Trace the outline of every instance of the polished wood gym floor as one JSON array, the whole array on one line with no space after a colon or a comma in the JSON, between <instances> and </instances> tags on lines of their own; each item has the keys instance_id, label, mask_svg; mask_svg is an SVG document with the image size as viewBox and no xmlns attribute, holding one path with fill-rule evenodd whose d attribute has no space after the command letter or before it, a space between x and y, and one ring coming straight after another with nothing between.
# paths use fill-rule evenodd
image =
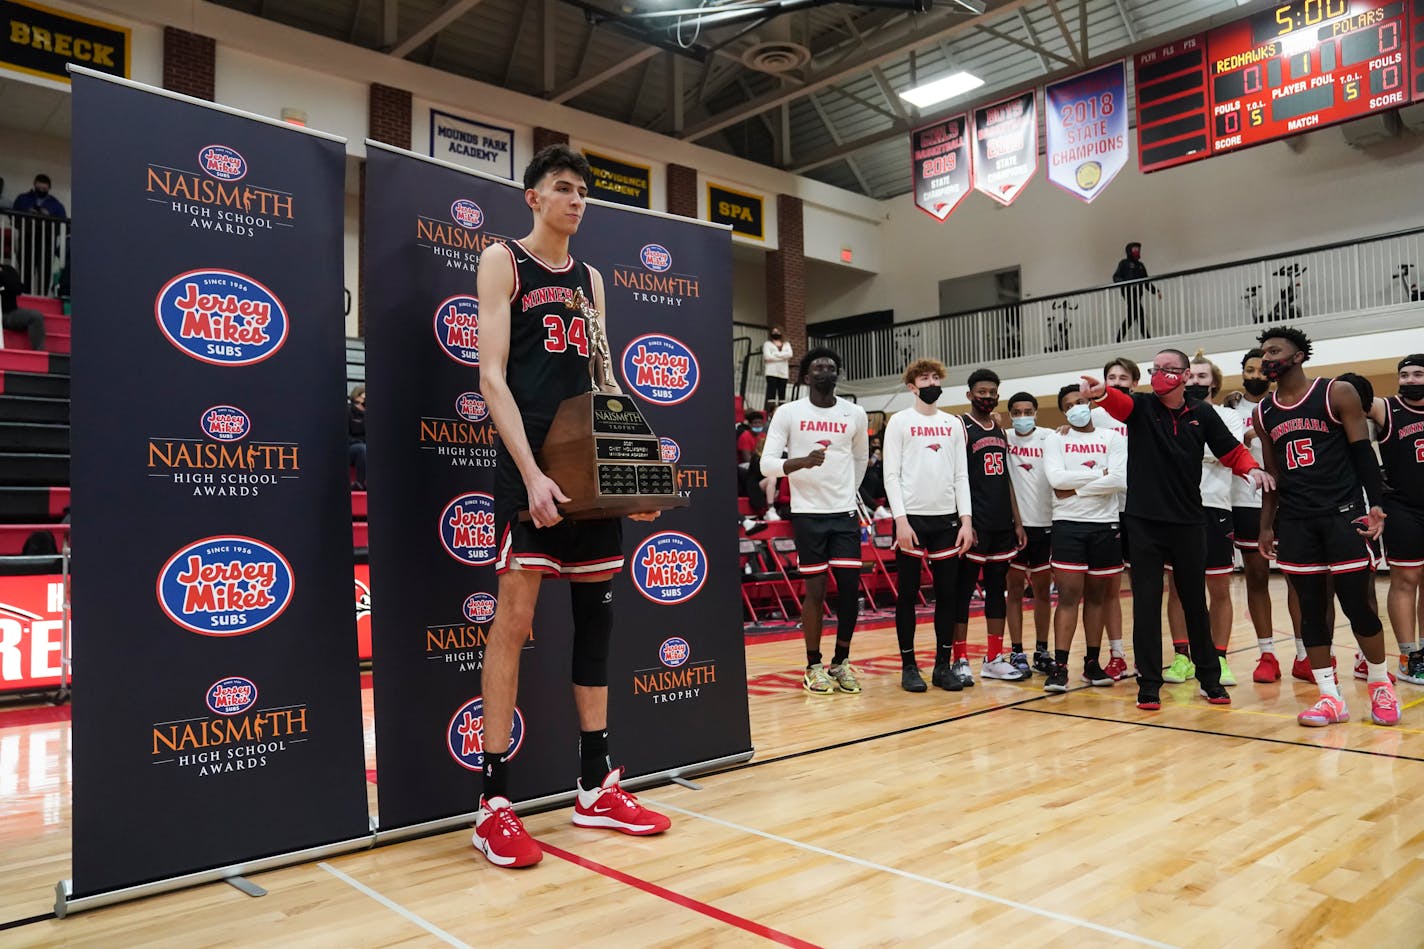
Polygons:
<instances>
[{"instance_id":1,"label":"polished wood gym floor","mask_svg":"<svg viewBox=\"0 0 1424 949\"><path fill-rule=\"evenodd\" d=\"M1298 727L1294 715L1317 695L1312 686L1289 679L1290 638L1276 637L1287 678L1268 686L1250 682L1257 654L1237 576L1233 706L1208 706L1191 683L1166 687L1162 712L1138 712L1132 683L1047 696L1041 685L985 681L962 693L900 691L893 630L865 631L855 645L865 693L812 698L794 687L804 655L798 641L753 642L748 646L754 762L698 780L701 791L666 785L640 795L675 820L662 838L630 838L572 827L567 809L530 816L525 823L548 850L544 862L527 871L495 870L472 850L465 830L254 876L270 893L255 900L221 883L52 920L53 883L69 874L69 721L47 709L0 713L0 923L39 918L0 930L0 946L576 946L873 945L1094 946L1101 945L1414 947L1424 943L1424 688L1399 684L1404 720L1394 729L1371 725L1363 685L1348 676L1354 646L1344 626L1335 637L1353 722L1321 730ZM1276 577L1277 630L1285 628L1284 590ZM970 643L983 643L982 620L974 620ZM921 627L920 645L931 648L931 630Z\"/></svg>"}]
</instances>

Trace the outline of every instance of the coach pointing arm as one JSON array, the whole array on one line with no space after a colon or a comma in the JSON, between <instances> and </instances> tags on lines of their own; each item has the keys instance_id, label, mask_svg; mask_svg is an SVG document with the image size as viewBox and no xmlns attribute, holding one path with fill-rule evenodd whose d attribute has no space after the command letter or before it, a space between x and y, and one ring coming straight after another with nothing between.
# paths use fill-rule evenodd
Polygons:
<instances>
[{"instance_id":1,"label":"coach pointing arm","mask_svg":"<svg viewBox=\"0 0 1424 949\"><path fill-rule=\"evenodd\" d=\"M1207 447L1223 466L1228 468L1236 475L1248 479L1263 492L1275 491L1275 479L1257 464L1247 448L1234 436L1220 416L1208 403L1202 402L1195 416L1204 429Z\"/></svg>"}]
</instances>

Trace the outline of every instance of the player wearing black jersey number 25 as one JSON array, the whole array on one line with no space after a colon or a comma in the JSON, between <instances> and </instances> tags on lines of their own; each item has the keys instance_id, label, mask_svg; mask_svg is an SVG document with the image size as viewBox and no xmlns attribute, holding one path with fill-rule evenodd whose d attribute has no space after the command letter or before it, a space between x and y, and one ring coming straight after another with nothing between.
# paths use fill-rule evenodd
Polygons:
<instances>
[{"instance_id":1,"label":"player wearing black jersey number 25","mask_svg":"<svg viewBox=\"0 0 1424 949\"><path fill-rule=\"evenodd\" d=\"M612 768L608 752L607 663L612 626L612 578L623 566L619 520L563 520L556 504L569 500L534 460L561 401L590 388L589 358L595 333L586 321L597 318L573 303L578 292L605 313L604 287L599 272L571 257L569 245L585 212L590 169L583 156L561 144L540 150L524 173L525 200L532 213L532 229L524 239L490 246L481 257L477 278L480 307L480 387L501 438L496 459L495 503L499 608L488 635L483 672L485 782L472 843L496 866L515 867L536 864L543 855L509 805L506 755L510 741L520 655L532 623L542 577L569 579L573 622L573 691L579 721L581 770L573 821L577 826L605 828L636 835L656 834L671 826L667 818L644 808L618 784L623 770ZM518 514L527 508L532 520L520 522Z\"/></svg>"},{"instance_id":2,"label":"player wearing black jersey number 25","mask_svg":"<svg viewBox=\"0 0 1424 949\"><path fill-rule=\"evenodd\" d=\"M1331 631L1326 620L1329 580L1333 578L1336 597L1366 658L1372 720L1383 726L1399 722L1399 704L1389 680L1382 625L1370 602L1374 560L1366 540L1378 537L1384 525L1383 490L1378 463L1369 442L1366 419L1359 393L1348 382L1305 376L1303 364L1311 355L1311 341L1301 330L1281 325L1261 333L1262 372L1277 385L1274 393L1258 405L1254 426L1261 433L1264 465L1277 479L1278 490L1263 495L1259 549L1265 557L1274 558L1298 595L1301 612L1301 632L1321 698L1297 717L1301 725L1320 727L1350 720L1332 668Z\"/></svg>"}]
</instances>

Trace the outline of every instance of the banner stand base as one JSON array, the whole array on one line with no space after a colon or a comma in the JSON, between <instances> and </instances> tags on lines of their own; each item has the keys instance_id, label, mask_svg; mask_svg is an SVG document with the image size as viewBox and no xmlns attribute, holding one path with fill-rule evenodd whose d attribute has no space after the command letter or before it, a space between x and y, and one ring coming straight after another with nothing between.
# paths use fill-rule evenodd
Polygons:
<instances>
[{"instance_id":1,"label":"banner stand base","mask_svg":"<svg viewBox=\"0 0 1424 949\"><path fill-rule=\"evenodd\" d=\"M740 753L626 779L620 783L629 790L637 790L668 782L697 787L682 779L684 775L703 773L746 762L754 756L755 748ZM435 820L375 832L377 846L413 838L433 835L452 829L471 826L478 812L472 811ZM572 790L516 803L512 808L521 815L543 812L565 806L573 802L576 792Z\"/></svg>"},{"instance_id":2,"label":"banner stand base","mask_svg":"<svg viewBox=\"0 0 1424 949\"><path fill-rule=\"evenodd\" d=\"M679 776L674 775L671 779L673 783L691 790L698 791L703 790L702 786Z\"/></svg>"},{"instance_id":3,"label":"banner stand base","mask_svg":"<svg viewBox=\"0 0 1424 949\"><path fill-rule=\"evenodd\" d=\"M242 876L231 877L225 878L225 882L241 892L251 897L262 897L267 895L267 890Z\"/></svg>"},{"instance_id":4,"label":"banner stand base","mask_svg":"<svg viewBox=\"0 0 1424 949\"><path fill-rule=\"evenodd\" d=\"M373 835L361 837L184 875L81 897L73 897L72 880L61 880L56 885L55 916L62 919L70 914L216 881L228 881L258 872L317 860L325 857L370 848L376 841ZM232 884L248 892L242 885Z\"/></svg>"}]
</instances>

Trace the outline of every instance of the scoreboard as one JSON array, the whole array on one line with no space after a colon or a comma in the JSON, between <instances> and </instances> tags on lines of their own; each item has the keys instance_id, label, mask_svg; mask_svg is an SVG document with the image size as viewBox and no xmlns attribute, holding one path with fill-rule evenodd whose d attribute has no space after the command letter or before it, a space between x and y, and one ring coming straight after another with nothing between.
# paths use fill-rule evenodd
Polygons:
<instances>
[{"instance_id":1,"label":"scoreboard","mask_svg":"<svg viewBox=\"0 0 1424 949\"><path fill-rule=\"evenodd\" d=\"M1144 173L1278 139L1424 99L1424 0L1295 0L1136 56L1139 162Z\"/></svg>"}]
</instances>

